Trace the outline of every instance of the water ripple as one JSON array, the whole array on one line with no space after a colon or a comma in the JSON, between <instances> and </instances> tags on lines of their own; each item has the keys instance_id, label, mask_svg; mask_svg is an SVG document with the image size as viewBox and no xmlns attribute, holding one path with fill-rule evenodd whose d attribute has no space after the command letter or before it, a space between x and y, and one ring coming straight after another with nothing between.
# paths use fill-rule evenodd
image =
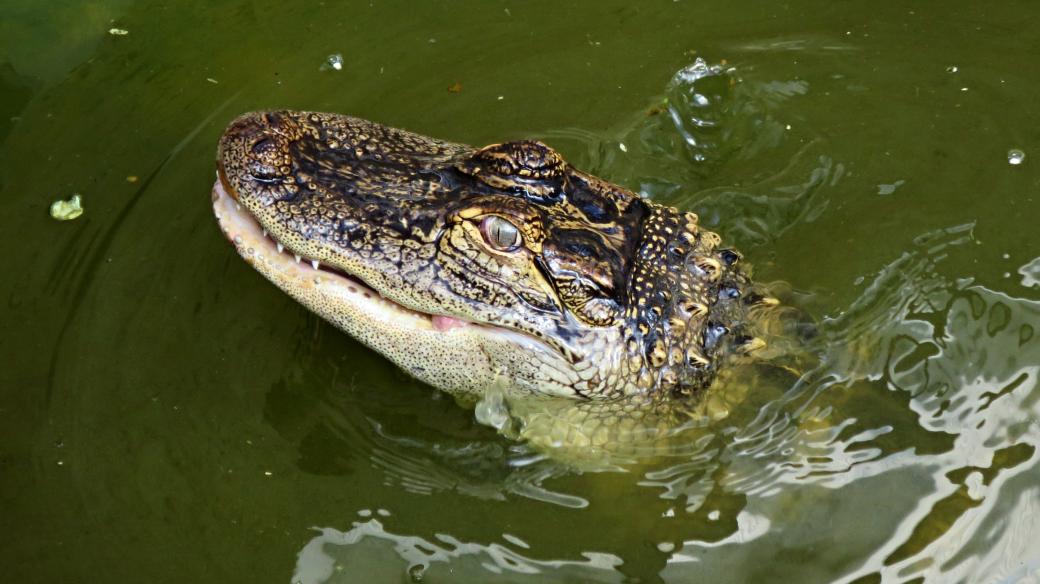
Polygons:
<instances>
[{"instance_id":1,"label":"water ripple","mask_svg":"<svg viewBox=\"0 0 1040 584\"><path fill-rule=\"evenodd\" d=\"M309 541L300 552L292 581L298 584L310 584L357 581L357 574L365 574L369 581L408 579L417 582L428 578L434 581L449 577L453 581L482 582L513 582L518 575L538 576L539 581L623 582L626 578L615 569L624 562L614 555L595 552L584 552L581 560L539 559L531 557L531 552L522 553L514 547L529 550L529 544L509 534L501 534L506 543L480 543L460 540L447 534L438 534L432 539L388 532L380 520L373 518L366 521L354 521L351 529L344 532L331 528L318 528L319 534Z\"/></svg>"}]
</instances>

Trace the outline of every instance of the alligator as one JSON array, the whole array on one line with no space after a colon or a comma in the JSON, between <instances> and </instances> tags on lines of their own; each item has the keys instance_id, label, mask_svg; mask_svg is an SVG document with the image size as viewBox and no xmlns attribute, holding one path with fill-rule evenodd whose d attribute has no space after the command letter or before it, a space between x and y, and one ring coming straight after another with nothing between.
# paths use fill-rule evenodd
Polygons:
<instances>
[{"instance_id":1,"label":"alligator","mask_svg":"<svg viewBox=\"0 0 1040 584\"><path fill-rule=\"evenodd\" d=\"M590 403L625 403L606 412L629 412L695 396L710 385L730 356L761 348L751 312L777 302L754 287L740 253L722 245L720 236L699 226L698 215L660 204L577 169L542 141L518 140L479 148L431 138L346 115L293 111L246 113L233 121L220 139L212 201L220 226L241 256L266 278L315 313L397 364L417 379L462 398L478 398L495 386L509 396L554 396Z\"/></svg>"}]
</instances>

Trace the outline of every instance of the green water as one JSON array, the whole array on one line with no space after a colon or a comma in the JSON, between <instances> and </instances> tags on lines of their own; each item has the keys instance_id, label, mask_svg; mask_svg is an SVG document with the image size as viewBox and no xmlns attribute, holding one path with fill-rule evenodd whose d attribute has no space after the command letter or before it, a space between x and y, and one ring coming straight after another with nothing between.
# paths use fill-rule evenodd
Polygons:
<instances>
[{"instance_id":1,"label":"green water","mask_svg":"<svg viewBox=\"0 0 1040 584\"><path fill-rule=\"evenodd\" d=\"M603 582L1035 581L1040 576L1040 257L1040 75L1040 7L1031 2L548 2L163 2L147 0L5 0L0 11L0 357L0 571L7 582ZM689 444L672 455L603 472L581 472L499 435L446 397L407 378L384 360L304 311L240 261L216 228L208 202L216 140L226 122L245 110L282 107L338 111L473 145L529 136L548 141L576 165L671 204L692 210L744 251L756 274L816 322L816 336L804 341L818 365L804 376L716 390L735 399L689 433ZM70 223L49 218L49 204L80 192L86 213ZM342 70L321 67L330 54L342 54ZM1012 148L1026 153L1021 165L1008 163Z\"/></svg>"}]
</instances>

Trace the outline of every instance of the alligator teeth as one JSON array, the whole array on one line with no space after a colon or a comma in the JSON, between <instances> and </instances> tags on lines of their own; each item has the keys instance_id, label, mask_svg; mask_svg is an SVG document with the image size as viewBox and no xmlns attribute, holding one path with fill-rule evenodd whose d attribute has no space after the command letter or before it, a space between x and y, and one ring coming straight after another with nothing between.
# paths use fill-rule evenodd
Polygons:
<instances>
[{"instance_id":1,"label":"alligator teeth","mask_svg":"<svg viewBox=\"0 0 1040 584\"><path fill-rule=\"evenodd\" d=\"M311 264L313 268L313 269L318 270L319 268L319 261L317 260L311 260Z\"/></svg>"},{"instance_id":2,"label":"alligator teeth","mask_svg":"<svg viewBox=\"0 0 1040 584\"><path fill-rule=\"evenodd\" d=\"M284 250L284 245L279 242L276 245L278 253L282 253Z\"/></svg>"},{"instance_id":3,"label":"alligator teeth","mask_svg":"<svg viewBox=\"0 0 1040 584\"><path fill-rule=\"evenodd\" d=\"M295 261L298 263L300 263L302 258L301 257L300 255L296 254L294 254Z\"/></svg>"},{"instance_id":4,"label":"alligator teeth","mask_svg":"<svg viewBox=\"0 0 1040 584\"><path fill-rule=\"evenodd\" d=\"M236 211L241 211L241 207L240 204L236 203L236 205L235 203Z\"/></svg>"},{"instance_id":5,"label":"alligator teeth","mask_svg":"<svg viewBox=\"0 0 1040 584\"><path fill-rule=\"evenodd\" d=\"M268 237L268 233L265 229L263 230L262 231L263 235L265 238Z\"/></svg>"}]
</instances>

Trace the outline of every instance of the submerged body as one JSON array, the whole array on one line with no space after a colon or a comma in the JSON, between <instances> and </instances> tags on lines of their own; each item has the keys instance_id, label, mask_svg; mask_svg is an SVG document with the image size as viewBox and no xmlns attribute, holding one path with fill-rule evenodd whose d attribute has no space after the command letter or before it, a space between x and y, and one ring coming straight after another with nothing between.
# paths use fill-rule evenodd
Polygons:
<instances>
[{"instance_id":1,"label":"submerged body","mask_svg":"<svg viewBox=\"0 0 1040 584\"><path fill-rule=\"evenodd\" d=\"M727 355L759 346L749 327L748 310L769 300L752 292L738 252L720 247L720 236L699 227L696 215L654 203L620 187L574 169L545 144L532 141L509 142L476 149L337 114L284 111L246 114L234 121L221 139L212 201L222 228L242 256L267 278L316 313L398 364L418 379L456 395L477 398L496 387L508 396L561 396L589 402L624 402L626 406L597 412L631 412L643 404L682 399L710 385Z\"/></svg>"}]
</instances>

